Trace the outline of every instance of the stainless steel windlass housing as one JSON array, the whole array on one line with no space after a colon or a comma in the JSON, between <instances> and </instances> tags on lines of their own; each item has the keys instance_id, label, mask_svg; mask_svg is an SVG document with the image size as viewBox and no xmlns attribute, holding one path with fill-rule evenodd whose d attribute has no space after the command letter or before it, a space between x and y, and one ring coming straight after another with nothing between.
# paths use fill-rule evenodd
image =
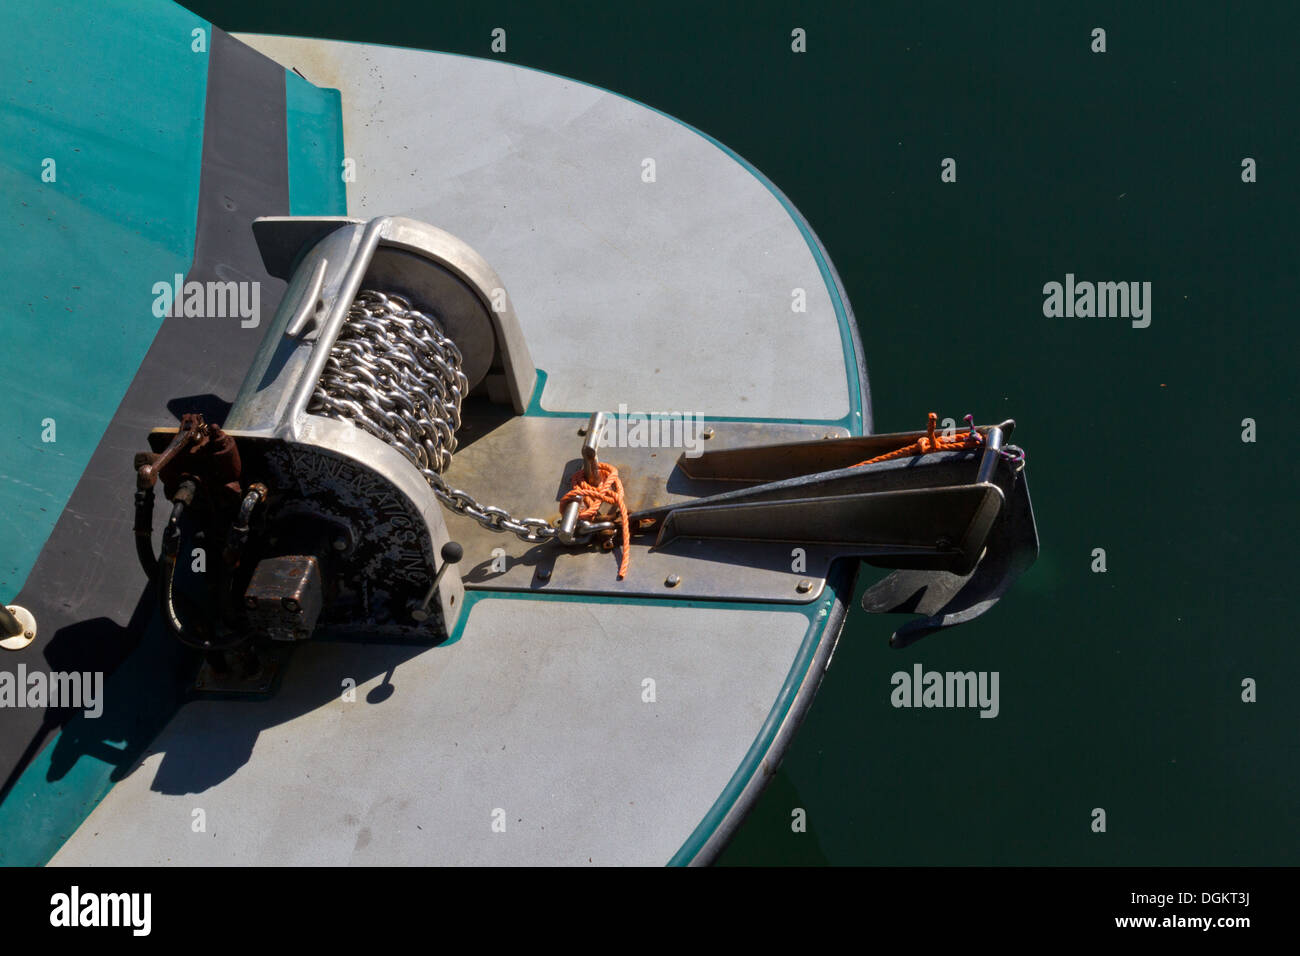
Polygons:
<instances>
[{"instance_id":1,"label":"stainless steel windlass housing","mask_svg":"<svg viewBox=\"0 0 1300 956\"><path fill-rule=\"evenodd\" d=\"M243 455L259 461L279 502L275 518L282 522L297 514L326 529L334 559L344 567L337 583L370 631L387 620L400 629L412 626L411 597L426 592L443 563L439 555L449 539L440 504L418 466L395 446L353 424L307 411L333 347L361 289L378 289L404 297L435 319L460 351L468 389L522 414L532 393L537 375L510 301L496 272L466 243L435 227L407 218L269 217L256 220L253 229L268 272L288 281L288 287L225 423L225 431L236 439ZM464 603L464 587L455 566L442 571L433 605L413 619L450 635Z\"/></svg>"}]
</instances>

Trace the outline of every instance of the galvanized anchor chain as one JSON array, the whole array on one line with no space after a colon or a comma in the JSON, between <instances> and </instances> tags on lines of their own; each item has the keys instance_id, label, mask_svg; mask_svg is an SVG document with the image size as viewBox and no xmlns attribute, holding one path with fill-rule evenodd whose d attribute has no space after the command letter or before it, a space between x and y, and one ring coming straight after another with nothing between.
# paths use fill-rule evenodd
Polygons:
<instances>
[{"instance_id":1,"label":"galvanized anchor chain","mask_svg":"<svg viewBox=\"0 0 1300 956\"><path fill-rule=\"evenodd\" d=\"M461 406L469 385L462 369L462 355L452 339L445 335L437 319L416 309L402 296L366 290L358 295L334 344L309 405L308 412L354 424L398 449L416 466L438 499L455 513L465 515L490 531L513 534L525 542L536 543L556 539L561 533L547 519L514 516L504 508L482 504L468 492L448 485L441 473L449 467L457 445L456 432L461 424ZM594 534L617 529L613 521L578 521L572 543L586 543Z\"/></svg>"}]
</instances>

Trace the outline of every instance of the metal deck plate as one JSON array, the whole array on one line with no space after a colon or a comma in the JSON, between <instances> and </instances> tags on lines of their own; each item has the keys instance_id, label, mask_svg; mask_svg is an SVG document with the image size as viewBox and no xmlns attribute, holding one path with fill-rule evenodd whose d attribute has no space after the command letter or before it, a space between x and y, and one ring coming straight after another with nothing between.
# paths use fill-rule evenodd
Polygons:
<instances>
[{"instance_id":1,"label":"metal deck plate","mask_svg":"<svg viewBox=\"0 0 1300 956\"><path fill-rule=\"evenodd\" d=\"M636 536L626 579L616 579L621 549L619 537L613 552L602 551L596 544L574 548L528 544L511 535L491 532L467 517L447 513L448 532L466 548L459 569L466 589L493 591L530 591L633 597L803 603L819 598L831 560L844 549L804 544L801 564L788 543L707 541L683 537L656 548L654 534ZM560 496L570 488L567 479L582 466L577 455L585 419L533 416L512 418L483 437L458 450L446 477L450 484L468 489L494 488L495 501L515 513L558 520ZM729 488L731 483L689 480L676 466L680 448L607 447L600 450L600 459L618 467L630 511L692 499ZM820 426L734 422L708 422L714 436L699 444L710 449L846 435L843 429ZM672 587L666 583L671 575L680 580Z\"/></svg>"}]
</instances>

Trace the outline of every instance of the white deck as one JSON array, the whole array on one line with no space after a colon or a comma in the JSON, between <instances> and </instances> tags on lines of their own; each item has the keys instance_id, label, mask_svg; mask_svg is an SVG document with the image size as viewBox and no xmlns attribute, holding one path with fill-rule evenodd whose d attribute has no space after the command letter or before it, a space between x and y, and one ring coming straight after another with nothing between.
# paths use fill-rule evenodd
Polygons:
<instances>
[{"instance_id":1,"label":"white deck","mask_svg":"<svg viewBox=\"0 0 1300 956\"><path fill-rule=\"evenodd\" d=\"M117 786L52 862L60 864L499 864L542 861L558 864L662 864L672 857L721 792L765 719L785 675L773 660L792 660L809 622L802 614L495 599L474 606L469 632L456 644L419 653L410 648L319 643L305 645L291 662L286 684L270 702L207 701L189 704L165 731L139 769ZM377 704L366 700L393 665L392 695ZM357 681L356 702L341 700L343 679ZM656 702L643 702L642 681L654 678ZM193 832L194 809L204 810L206 832ZM496 809L504 810L505 832L492 830Z\"/></svg>"},{"instance_id":2,"label":"white deck","mask_svg":"<svg viewBox=\"0 0 1300 956\"><path fill-rule=\"evenodd\" d=\"M267 702L203 701L184 706L131 775L113 789L54 859L54 864L182 864L665 863L686 844L750 751L807 641L817 642L825 619L790 607L738 608L483 597L472 607L462 639L441 649L313 643L298 649L279 695ZM550 375L541 405L548 410L698 411L706 416L833 420L849 414L849 377L834 307L807 241L778 198L730 155L682 124L620 97L549 75L476 59L322 41L242 37L315 83L343 90L346 149L357 162L357 181L347 188L351 216L398 214L425 220L467 240L492 264L507 284L536 365ZM806 289L807 313L791 313L791 289ZM366 700L391 666L392 694ZM656 159L657 183L641 182L642 159ZM347 676L359 684L356 703L340 700ZM794 687L816 686L812 670L795 673ZM645 678L656 681L656 703L642 700ZM505 833L491 829L497 808L504 811ZM202 809L207 830L194 833L195 811Z\"/></svg>"},{"instance_id":3,"label":"white deck","mask_svg":"<svg viewBox=\"0 0 1300 956\"><path fill-rule=\"evenodd\" d=\"M838 420L850 412L840 334L833 305L807 243L776 196L718 146L674 120L623 98L570 80L493 61L368 45L278 37L238 37L318 85L343 90L344 148L356 164L356 181L347 185L350 216L404 215L433 224L465 240L491 264L507 286L536 365L550 375L541 404L551 411L588 411L627 404L629 411L698 411L712 416ZM806 290L807 313L792 312L792 289ZM642 161L655 160L656 182L642 183Z\"/></svg>"}]
</instances>

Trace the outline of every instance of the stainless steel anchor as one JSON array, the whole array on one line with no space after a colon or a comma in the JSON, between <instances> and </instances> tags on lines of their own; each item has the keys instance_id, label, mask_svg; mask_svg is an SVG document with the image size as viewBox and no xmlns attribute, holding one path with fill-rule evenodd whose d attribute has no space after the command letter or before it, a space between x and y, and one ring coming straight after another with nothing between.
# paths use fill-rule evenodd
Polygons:
<instances>
[{"instance_id":1,"label":"stainless steel anchor","mask_svg":"<svg viewBox=\"0 0 1300 956\"><path fill-rule=\"evenodd\" d=\"M1037 557L1038 541L1021 450L1007 443L1016 425L1012 419L995 425L970 428L980 438L977 447L928 453L871 464L857 464L913 443L925 432L902 433L731 448L678 459L677 468L690 479L734 483L745 487L633 513L630 521L638 533L655 533L657 548L680 538L824 545L835 548L841 557L857 556L871 565L899 569L867 590L862 603L865 611L921 614L895 632L890 643L900 647L942 628L974 619L989 609Z\"/></svg>"}]
</instances>

